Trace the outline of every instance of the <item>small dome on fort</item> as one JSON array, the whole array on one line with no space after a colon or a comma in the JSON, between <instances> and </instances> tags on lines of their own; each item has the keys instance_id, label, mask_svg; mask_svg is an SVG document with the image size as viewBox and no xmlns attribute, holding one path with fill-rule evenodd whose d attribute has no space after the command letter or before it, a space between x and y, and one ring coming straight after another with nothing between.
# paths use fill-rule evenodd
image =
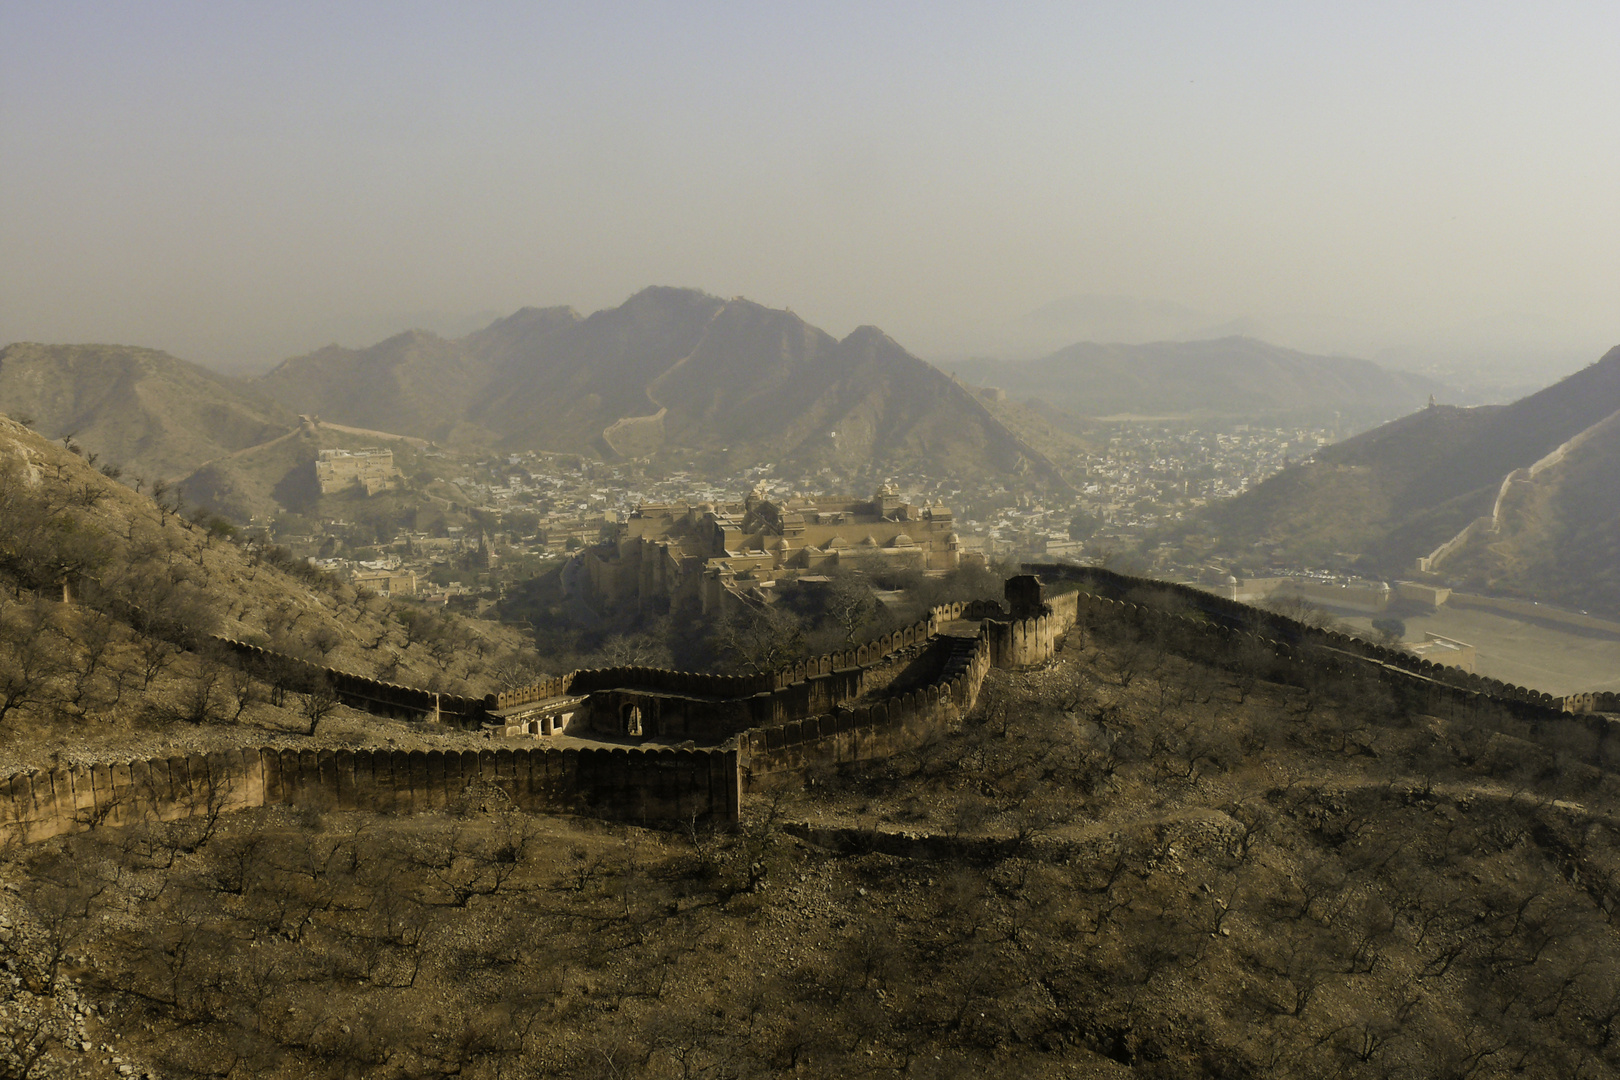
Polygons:
<instances>
[{"instance_id":1,"label":"small dome on fort","mask_svg":"<svg viewBox=\"0 0 1620 1080\"><path fill-rule=\"evenodd\" d=\"M898 533L891 542L891 546L897 547L914 546L914 541L906 533Z\"/></svg>"},{"instance_id":2,"label":"small dome on fort","mask_svg":"<svg viewBox=\"0 0 1620 1080\"><path fill-rule=\"evenodd\" d=\"M824 545L825 549L830 550L846 547L848 542L841 536L835 535Z\"/></svg>"},{"instance_id":3,"label":"small dome on fort","mask_svg":"<svg viewBox=\"0 0 1620 1080\"><path fill-rule=\"evenodd\" d=\"M864 547L879 547L878 543L873 535L869 534L859 543Z\"/></svg>"},{"instance_id":4,"label":"small dome on fort","mask_svg":"<svg viewBox=\"0 0 1620 1080\"><path fill-rule=\"evenodd\" d=\"M960 536L955 532L953 531L946 534L943 541L948 545L955 545L960 543Z\"/></svg>"}]
</instances>

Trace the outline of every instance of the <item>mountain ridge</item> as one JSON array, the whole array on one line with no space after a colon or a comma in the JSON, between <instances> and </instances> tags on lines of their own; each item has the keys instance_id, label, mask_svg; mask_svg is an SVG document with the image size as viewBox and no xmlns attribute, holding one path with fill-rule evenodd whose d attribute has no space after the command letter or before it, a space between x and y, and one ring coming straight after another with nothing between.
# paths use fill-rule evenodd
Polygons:
<instances>
[{"instance_id":1,"label":"mountain ridge","mask_svg":"<svg viewBox=\"0 0 1620 1080\"><path fill-rule=\"evenodd\" d=\"M1446 387L1430 379L1389 370L1365 359L1304 353L1242 335L1195 341L1162 341L1140 344L1077 342L1036 360L962 360L946 366L968 381L997 386L1015 396L1034 396L1083 415L1174 414L1245 417L1272 416L1329 420L1341 413L1352 422L1377 422L1420 406L1430 394L1448 395Z\"/></svg>"},{"instance_id":2,"label":"mountain ridge","mask_svg":"<svg viewBox=\"0 0 1620 1080\"><path fill-rule=\"evenodd\" d=\"M364 350L325 350L283 362L258 383L290 408L347 424L502 450L590 451L609 457L681 451L794 462L800 469L857 468L872 460L888 468L922 468L1024 475L1043 483L1066 486L1058 468L957 384L875 327L862 326L839 340L788 312L740 298L724 300L694 289L652 285L613 307L581 317L569 307L525 308L455 342L420 333L395 336Z\"/></svg>"},{"instance_id":3,"label":"mountain ridge","mask_svg":"<svg viewBox=\"0 0 1620 1080\"><path fill-rule=\"evenodd\" d=\"M1620 528L1620 499L1614 478L1620 475L1620 346L1597 361L1538 392L1507 405L1469 408L1435 406L1331 446L1231 501L1211 507L1201 519L1234 551L1271 540L1302 558L1320 558L1333 549L1359 551L1367 568L1389 575L1414 573L1418 561L1467 531L1437 565L1438 576L1477 588L1620 611L1620 573L1601 570L1620 563L1620 549L1602 539ZM1573 442L1563 461L1548 462L1541 477L1519 476ZM1500 508L1508 517L1474 527Z\"/></svg>"}]
</instances>

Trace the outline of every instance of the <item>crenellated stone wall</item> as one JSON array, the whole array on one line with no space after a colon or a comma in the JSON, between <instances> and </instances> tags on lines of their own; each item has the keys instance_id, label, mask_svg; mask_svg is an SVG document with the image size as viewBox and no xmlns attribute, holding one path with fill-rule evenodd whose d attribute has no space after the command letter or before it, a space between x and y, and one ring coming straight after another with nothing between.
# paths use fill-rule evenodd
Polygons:
<instances>
[{"instance_id":1,"label":"crenellated stone wall","mask_svg":"<svg viewBox=\"0 0 1620 1080\"><path fill-rule=\"evenodd\" d=\"M94 826L192 818L245 808L277 805L405 813L452 807L465 798L502 802L519 809L577 812L646 824L703 818L736 821L739 808L738 753L734 750L501 748L468 752L263 748L20 773L0 784L0 841L32 842Z\"/></svg>"},{"instance_id":2,"label":"crenellated stone wall","mask_svg":"<svg viewBox=\"0 0 1620 1080\"><path fill-rule=\"evenodd\" d=\"M993 664L988 622L977 637L956 651L933 684L874 705L810 717L745 732L738 740L740 783L745 793L802 783L814 771L878 760L917 746L952 731L975 704L986 673Z\"/></svg>"},{"instance_id":3,"label":"crenellated stone wall","mask_svg":"<svg viewBox=\"0 0 1620 1080\"><path fill-rule=\"evenodd\" d=\"M468 799L650 823L701 817L736 821L743 794L802 782L816 771L878 760L947 734L973 708L988 669L1044 664L1076 623L1105 638L1123 636L1278 682L1307 685L1328 675L1378 679L1402 708L1455 720L1478 721L1507 735L1558 748L1603 768L1620 769L1620 726L1600 713L1620 711L1620 694L1584 694L1562 699L1481 677L1185 587L1130 578L1096 568L1028 567L1081 585L1080 590L1030 600L1027 584L1014 605L1023 617L1007 618L1000 605L949 605L872 643L758 676L736 678L642 668L574 672L478 701L380 682L304 663L237 641L222 642L275 677L327 681L342 699L376 712L437 716L468 725L481 721L491 706L513 708L574 692L596 695L607 709L635 705L648 735L673 720L728 729L736 744L715 749L529 748L447 752L264 748L22 773L0 782L0 841L30 842L98 825L187 818L258 806L315 806L403 813L446 808ZM945 654L929 685L856 709L846 707L861 691L865 668L924 642ZM999 617L984 618L975 637L937 633L942 625L989 610Z\"/></svg>"},{"instance_id":4,"label":"crenellated stone wall","mask_svg":"<svg viewBox=\"0 0 1620 1080\"><path fill-rule=\"evenodd\" d=\"M1045 596L1039 580L1030 575L1028 586L1020 578L1016 598L1009 582L1012 617L991 616L986 620L993 666L1021 670L1040 666L1052 660L1066 635L1075 622L1078 608L1078 593L1071 592L1051 597Z\"/></svg>"},{"instance_id":5,"label":"crenellated stone wall","mask_svg":"<svg viewBox=\"0 0 1620 1080\"><path fill-rule=\"evenodd\" d=\"M325 667L233 639L215 637L214 641L230 650L247 668L268 681L306 692L322 684L330 688L342 703L367 712L410 719L425 719L474 729L483 721L486 711L485 700L420 689L368 678L332 668Z\"/></svg>"},{"instance_id":6,"label":"crenellated stone wall","mask_svg":"<svg viewBox=\"0 0 1620 1080\"><path fill-rule=\"evenodd\" d=\"M484 698L485 712L506 711L560 697L591 697L583 727L600 734L629 734L625 718L634 707L643 735L721 740L754 726L777 724L831 710L864 694L866 671L902 651L931 640L940 622L960 618L964 605L952 604L933 609L928 617L853 648L802 660L774 671L742 677L644 667L624 667L578 670Z\"/></svg>"},{"instance_id":7,"label":"crenellated stone wall","mask_svg":"<svg viewBox=\"0 0 1620 1080\"><path fill-rule=\"evenodd\" d=\"M1341 634L1306 626L1270 612L1252 609L1254 630L1213 617L1207 610L1181 614L1084 591L1079 594L1078 618L1102 636L1129 634L1152 645L1224 667L1257 670L1268 680L1301 686L1328 675L1374 678L1390 689L1398 707L1430 715L1482 724L1509 735L1571 747L1581 760L1607 769L1620 769L1620 726L1584 706L1583 695L1567 699L1494 680ZM1093 568L1074 568L1086 572L1088 579L1119 595L1140 595L1141 585L1168 593L1181 587L1129 578ZM1218 615L1232 615L1220 597L1208 596Z\"/></svg>"},{"instance_id":8,"label":"crenellated stone wall","mask_svg":"<svg viewBox=\"0 0 1620 1080\"><path fill-rule=\"evenodd\" d=\"M1592 692L1567 696L1562 699L1563 710L1572 713L1611 713L1620 714L1620 693L1608 692Z\"/></svg>"}]
</instances>

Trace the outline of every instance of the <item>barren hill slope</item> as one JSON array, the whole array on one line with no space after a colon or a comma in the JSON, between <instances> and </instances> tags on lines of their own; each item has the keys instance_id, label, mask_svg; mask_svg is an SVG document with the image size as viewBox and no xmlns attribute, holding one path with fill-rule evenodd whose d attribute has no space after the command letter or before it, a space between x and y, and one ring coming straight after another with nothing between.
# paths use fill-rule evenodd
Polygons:
<instances>
[{"instance_id":1,"label":"barren hill slope","mask_svg":"<svg viewBox=\"0 0 1620 1080\"><path fill-rule=\"evenodd\" d=\"M957 1078L1394 1077L1610 1077L1620 1062L1620 931L1613 917L1620 885L1617 755L1596 716L1536 723L1435 698L1433 715L1365 669L1279 665L1271 648L1215 659L1204 635L1144 634L1143 607L1097 609L1037 671L991 671L973 708L936 736L888 759L847 761L742 800L735 827L606 825L484 798L394 803L384 812L312 803L113 825L0 850L1 1036L59 1075L86 1075L87 1046L104 1045L103 1072L195 1077L221 1071L288 1080L386 1076L621 1078L815 1076Z\"/></svg>"},{"instance_id":2,"label":"barren hill slope","mask_svg":"<svg viewBox=\"0 0 1620 1080\"><path fill-rule=\"evenodd\" d=\"M187 522L172 508L103 475L87 461L0 415L0 760L46 745L108 755L129 748L152 750L171 740L258 741L287 729L285 710L267 709L262 687L240 683L240 697L227 687L231 680L210 658L213 636L246 641L363 677L476 696L524 679L536 661L522 634L510 628L395 606L317 572L282 551L233 543L228 527ZM72 588L73 602L62 603L64 582Z\"/></svg>"},{"instance_id":3,"label":"barren hill slope","mask_svg":"<svg viewBox=\"0 0 1620 1080\"><path fill-rule=\"evenodd\" d=\"M287 360L255 381L262 390L296 412L360 427L400 432L427 438L479 441L482 433L459 428L472 395L492 377L488 367L458 342L446 340L426 331L410 330L365 349L347 349L335 345L301 357Z\"/></svg>"},{"instance_id":4,"label":"barren hill slope","mask_svg":"<svg viewBox=\"0 0 1620 1080\"><path fill-rule=\"evenodd\" d=\"M272 439L290 429L296 421L289 410L244 381L226 377L156 350L114 345L46 345L19 342L0 350L0 413L30 417L37 430L51 439L70 435L104 460L150 480L181 476L222 455Z\"/></svg>"},{"instance_id":5,"label":"barren hill slope","mask_svg":"<svg viewBox=\"0 0 1620 1080\"><path fill-rule=\"evenodd\" d=\"M1210 508L1203 521L1229 549L1239 550L1269 537L1297 555L1308 558L1331 550L1357 550L1367 555L1371 570L1401 574L1477 518L1490 513L1509 473L1529 467L1620 410L1620 351L1619 347L1595 363L1548 388L1506 406L1465 409L1434 407L1320 451L1313 459L1285 471L1238 498ZM1596 507L1620 481L1620 461L1608 439L1597 439L1568 468L1558 505ZM1540 531L1546 549L1533 560L1547 566L1573 566L1575 526ZM1504 572L1495 585L1508 591L1533 592L1529 582ZM1579 587L1579 577L1571 572L1559 595Z\"/></svg>"},{"instance_id":6,"label":"barren hill slope","mask_svg":"<svg viewBox=\"0 0 1620 1080\"><path fill-rule=\"evenodd\" d=\"M1477 528L1438 570L1482 591L1519 593L1579 609L1599 609L1620 614L1620 414L1619 410L1578 436L1578 443L1534 476L1517 476L1503 487L1491 528Z\"/></svg>"}]
</instances>

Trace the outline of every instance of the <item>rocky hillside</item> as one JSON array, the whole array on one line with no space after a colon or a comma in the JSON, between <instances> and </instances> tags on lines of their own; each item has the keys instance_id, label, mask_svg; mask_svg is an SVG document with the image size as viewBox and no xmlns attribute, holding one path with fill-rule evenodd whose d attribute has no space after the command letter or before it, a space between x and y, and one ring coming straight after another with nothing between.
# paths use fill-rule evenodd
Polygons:
<instances>
[{"instance_id":1,"label":"rocky hillside","mask_svg":"<svg viewBox=\"0 0 1620 1080\"><path fill-rule=\"evenodd\" d=\"M1567 450L1531 475L1517 475L1502 486L1488 526L1477 526L1455 550L1437 564L1435 571L1481 591L1518 593L1577 609L1597 609L1620 614L1620 415L1619 411L1578 435Z\"/></svg>"},{"instance_id":2,"label":"rocky hillside","mask_svg":"<svg viewBox=\"0 0 1620 1080\"><path fill-rule=\"evenodd\" d=\"M156 350L113 345L48 345L17 343L0 350L0 414L27 418L37 432L55 440L69 435L88 452L150 481L182 477L209 461L280 436L295 426L292 412L246 382L229 378Z\"/></svg>"},{"instance_id":3,"label":"rocky hillside","mask_svg":"<svg viewBox=\"0 0 1620 1080\"><path fill-rule=\"evenodd\" d=\"M1620 873L1616 755L1578 722L1529 739L1492 728L1491 709L1415 713L1362 671L1276 671L1269 650L1220 666L1196 646L1176 651L1124 609L1074 629L1054 662L1035 672L994 671L961 725L898 757L820 772L812 786L747 797L738 827L645 829L521 811L471 792L437 810L258 809L87 831L1 852L0 1049L72 1076L222 1074L278 1078L547 1076L576 1080L778 1076L1115 1078L1226 1077L1607 1077L1620 1070L1620 936L1613 919Z\"/></svg>"},{"instance_id":4,"label":"rocky hillside","mask_svg":"<svg viewBox=\"0 0 1620 1080\"><path fill-rule=\"evenodd\" d=\"M1269 541L1306 560L1333 551L1363 552L1369 568L1388 573L1409 573L1417 562L1478 519L1492 516L1502 495L1507 518L1489 530L1477 530L1468 546L1481 548L1468 561L1442 561L1441 572L1500 590L1535 596L1572 598L1598 587L1579 567L1602 561L1604 528L1614 520L1613 491L1620 464L1608 423L1620 409L1620 349L1536 394L1502 407L1427 409L1323 450L1312 459L1275 476L1239 498L1210 508L1202 524L1233 552ZM1577 449L1531 478L1527 471L1572 442ZM1611 610L1620 610L1620 593L1605 585L1598 590ZM1482 549L1506 543L1492 556Z\"/></svg>"},{"instance_id":5,"label":"rocky hillside","mask_svg":"<svg viewBox=\"0 0 1620 1080\"><path fill-rule=\"evenodd\" d=\"M455 342L414 331L365 350L331 349L284 362L257 384L290 407L331 421L472 446L595 453L610 457L712 453L725 463L792 462L803 467L927 468L936 472L1023 476L1036 485L1062 483L1048 460L988 412L974 396L875 329L865 326L839 341L788 312L684 289L650 288L616 307L582 318L567 309L527 309Z\"/></svg>"},{"instance_id":6,"label":"rocky hillside","mask_svg":"<svg viewBox=\"0 0 1620 1080\"><path fill-rule=\"evenodd\" d=\"M1041 359L1024 361L966 360L947 365L959 376L974 383L999 387L1013 397L1037 399L1088 417L1124 414L1243 418L1360 425L1381 422L1420 408L1431 393L1446 394L1445 388L1423 377L1388 370L1364 359L1306 354L1242 336L1214 340L1133 345L1078 342Z\"/></svg>"},{"instance_id":7,"label":"rocky hillside","mask_svg":"<svg viewBox=\"0 0 1620 1080\"><path fill-rule=\"evenodd\" d=\"M275 549L238 544L222 520L187 521L165 492L156 500L102 474L87 460L0 416L0 761L23 762L48 750L75 758L157 754L165 747L228 744L310 734L316 719L301 712L309 703L237 671L215 652L215 636L262 645L288 655L370 678L454 693L480 695L532 678L538 659L521 634L511 628L391 604L312 570ZM380 738L375 717L355 718L363 741Z\"/></svg>"}]
</instances>

